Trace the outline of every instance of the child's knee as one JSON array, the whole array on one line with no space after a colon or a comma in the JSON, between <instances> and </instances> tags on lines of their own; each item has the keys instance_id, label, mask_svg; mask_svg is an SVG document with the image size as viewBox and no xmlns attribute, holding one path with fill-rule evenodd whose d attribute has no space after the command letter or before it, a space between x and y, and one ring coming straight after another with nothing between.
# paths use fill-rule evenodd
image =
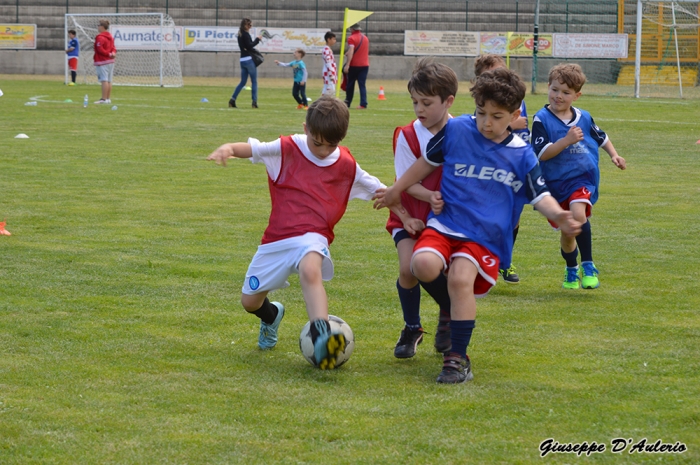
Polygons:
<instances>
[{"instance_id":1,"label":"child's knee","mask_svg":"<svg viewBox=\"0 0 700 465\"><path fill-rule=\"evenodd\" d=\"M310 283L322 281L322 263L323 257L316 253L310 253L303 258L299 264L298 270L300 281L303 283Z\"/></svg>"},{"instance_id":2,"label":"child's knee","mask_svg":"<svg viewBox=\"0 0 700 465\"><path fill-rule=\"evenodd\" d=\"M252 294L254 295L246 294L241 294L241 303L244 308L247 312L253 312L259 309L262 305L266 297L266 293L261 294Z\"/></svg>"},{"instance_id":3,"label":"child's knee","mask_svg":"<svg viewBox=\"0 0 700 465\"><path fill-rule=\"evenodd\" d=\"M416 254L413 258L411 264L413 275L418 279L425 282L431 282L437 278L439 274L443 271L444 265L440 257L433 253L429 252Z\"/></svg>"}]
</instances>

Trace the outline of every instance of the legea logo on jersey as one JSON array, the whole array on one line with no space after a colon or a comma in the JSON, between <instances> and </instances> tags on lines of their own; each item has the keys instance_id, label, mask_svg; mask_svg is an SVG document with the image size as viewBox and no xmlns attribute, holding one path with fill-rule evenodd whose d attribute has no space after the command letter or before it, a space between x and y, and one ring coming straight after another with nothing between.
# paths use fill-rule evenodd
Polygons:
<instances>
[{"instance_id":1,"label":"legea logo on jersey","mask_svg":"<svg viewBox=\"0 0 700 465\"><path fill-rule=\"evenodd\" d=\"M536 138L535 143L535 145L538 145L543 143L544 141L544 137L540 136L541 137Z\"/></svg>"},{"instance_id":2,"label":"legea logo on jersey","mask_svg":"<svg viewBox=\"0 0 700 465\"><path fill-rule=\"evenodd\" d=\"M496 260L492 257L488 255L486 255L482 257L482 261L488 268L492 267L496 264Z\"/></svg>"},{"instance_id":3,"label":"legea logo on jersey","mask_svg":"<svg viewBox=\"0 0 700 465\"><path fill-rule=\"evenodd\" d=\"M518 192L523 185L522 181L516 180L514 173L501 169L497 169L493 167L484 166L479 169L474 165L459 164L455 164L455 170L454 175L457 176L470 178L474 178L482 180L491 180L502 183L513 188L513 192Z\"/></svg>"}]
</instances>

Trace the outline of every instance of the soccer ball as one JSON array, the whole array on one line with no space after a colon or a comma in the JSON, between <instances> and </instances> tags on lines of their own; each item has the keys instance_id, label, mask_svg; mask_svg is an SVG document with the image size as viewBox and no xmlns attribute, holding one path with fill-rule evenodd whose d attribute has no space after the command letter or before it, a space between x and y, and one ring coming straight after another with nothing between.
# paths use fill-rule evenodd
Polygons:
<instances>
[{"instance_id":1,"label":"soccer ball","mask_svg":"<svg viewBox=\"0 0 700 465\"><path fill-rule=\"evenodd\" d=\"M335 368L344 364L350 357L354 349L355 342L353 332L349 325L342 319L333 315L329 315L329 320L332 331L339 330L344 335L346 344L344 350L337 358ZM314 352L314 344L313 346L310 330L310 322L307 322L301 332L299 342L300 349L305 359L314 366L318 367L318 363L315 359Z\"/></svg>"}]
</instances>

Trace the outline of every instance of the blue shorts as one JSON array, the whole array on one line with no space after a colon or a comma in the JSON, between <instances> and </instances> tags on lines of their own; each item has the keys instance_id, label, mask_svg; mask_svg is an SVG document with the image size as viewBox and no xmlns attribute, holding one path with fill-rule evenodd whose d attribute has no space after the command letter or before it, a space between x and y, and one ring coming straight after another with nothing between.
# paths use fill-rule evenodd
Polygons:
<instances>
[{"instance_id":1,"label":"blue shorts","mask_svg":"<svg viewBox=\"0 0 700 465\"><path fill-rule=\"evenodd\" d=\"M112 82L113 77L114 63L110 63L108 64L96 66L97 77L99 82Z\"/></svg>"}]
</instances>

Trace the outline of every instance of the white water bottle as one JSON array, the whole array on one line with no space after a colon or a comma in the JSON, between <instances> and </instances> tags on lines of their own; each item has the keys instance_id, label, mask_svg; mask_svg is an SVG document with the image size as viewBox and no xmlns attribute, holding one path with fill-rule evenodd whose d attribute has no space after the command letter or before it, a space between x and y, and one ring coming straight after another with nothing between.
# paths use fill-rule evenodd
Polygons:
<instances>
[{"instance_id":1,"label":"white water bottle","mask_svg":"<svg viewBox=\"0 0 700 465\"><path fill-rule=\"evenodd\" d=\"M86 94L84 98L83 105L84 108L87 108L88 106L88 95Z\"/></svg>"}]
</instances>

